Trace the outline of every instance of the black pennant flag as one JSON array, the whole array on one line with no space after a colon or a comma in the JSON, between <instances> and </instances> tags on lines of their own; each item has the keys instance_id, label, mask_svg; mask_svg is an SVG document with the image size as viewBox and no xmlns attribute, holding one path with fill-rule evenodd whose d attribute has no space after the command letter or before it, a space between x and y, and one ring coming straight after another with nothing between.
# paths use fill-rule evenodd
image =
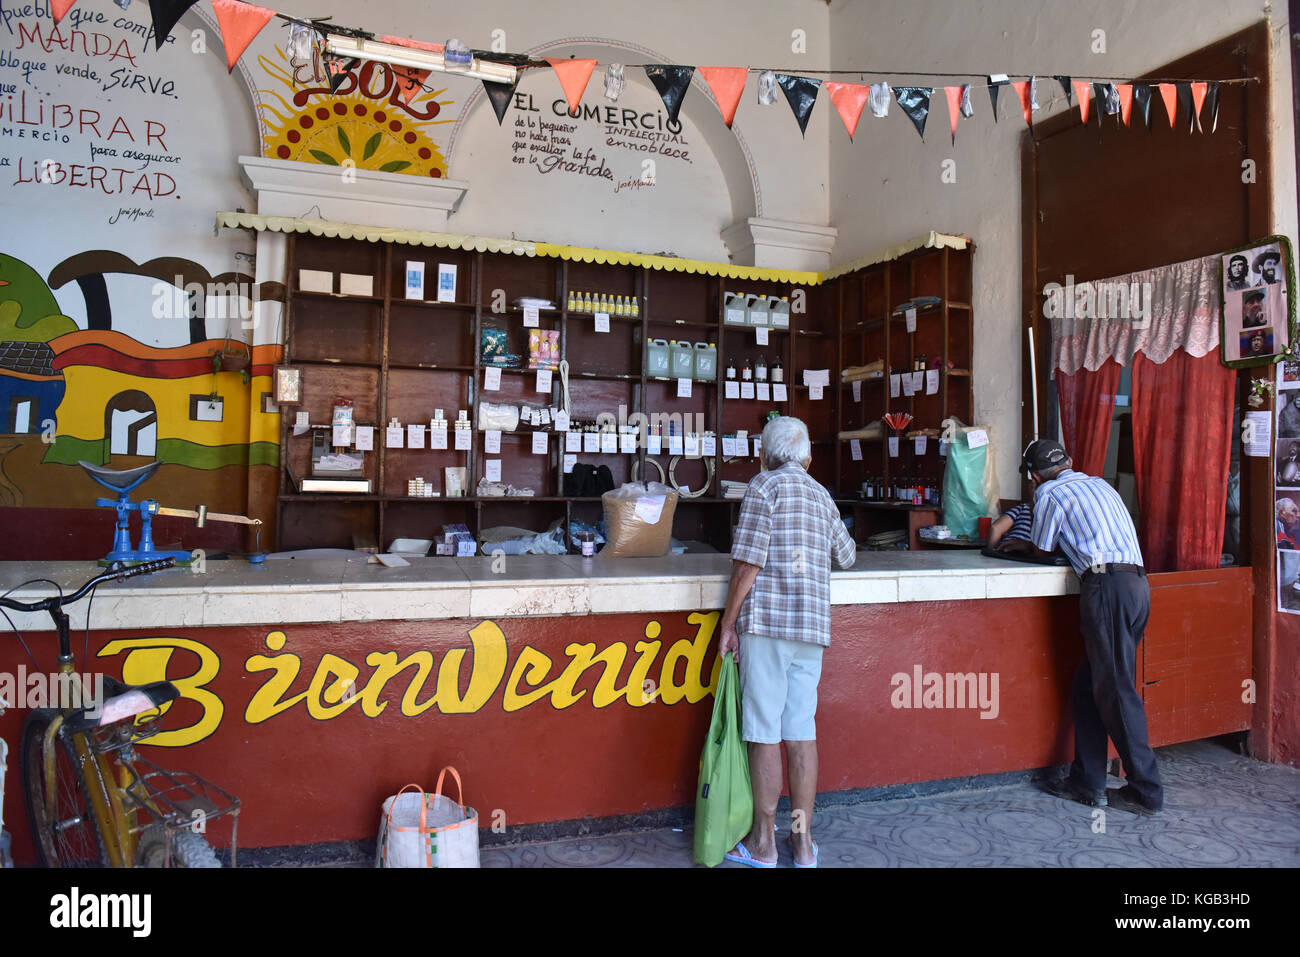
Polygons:
<instances>
[{"instance_id":1,"label":"black pennant flag","mask_svg":"<svg viewBox=\"0 0 1300 957\"><path fill-rule=\"evenodd\" d=\"M360 61L355 58L329 57L324 60L331 92L336 92L352 69L358 65Z\"/></svg>"},{"instance_id":2,"label":"black pennant flag","mask_svg":"<svg viewBox=\"0 0 1300 957\"><path fill-rule=\"evenodd\" d=\"M1150 131L1152 126L1152 114L1151 110L1152 100L1152 91L1150 85L1134 83L1133 88L1133 97L1145 125Z\"/></svg>"},{"instance_id":3,"label":"black pennant flag","mask_svg":"<svg viewBox=\"0 0 1300 957\"><path fill-rule=\"evenodd\" d=\"M1189 133L1195 132L1196 126L1196 116L1190 80L1176 83L1177 98L1180 107L1188 117Z\"/></svg>"},{"instance_id":4,"label":"black pennant flag","mask_svg":"<svg viewBox=\"0 0 1300 957\"><path fill-rule=\"evenodd\" d=\"M1000 79L995 80L991 74L988 76L989 92L991 102L993 117L996 123L998 112L998 95L1001 87L1009 84L1009 79L1002 75Z\"/></svg>"},{"instance_id":5,"label":"black pennant flag","mask_svg":"<svg viewBox=\"0 0 1300 957\"><path fill-rule=\"evenodd\" d=\"M659 93L667 109L670 122L676 123L684 96L690 84L694 70L694 66L664 66L654 65L644 67L645 73Z\"/></svg>"},{"instance_id":6,"label":"black pennant flag","mask_svg":"<svg viewBox=\"0 0 1300 957\"><path fill-rule=\"evenodd\" d=\"M156 51L161 48L179 20L189 8L196 4L197 0L148 0L152 16Z\"/></svg>"},{"instance_id":7,"label":"black pennant flag","mask_svg":"<svg viewBox=\"0 0 1300 957\"><path fill-rule=\"evenodd\" d=\"M787 99L799 125L802 135L805 131L821 85L822 80L778 73L776 79Z\"/></svg>"},{"instance_id":8,"label":"black pennant flag","mask_svg":"<svg viewBox=\"0 0 1300 957\"><path fill-rule=\"evenodd\" d=\"M1052 78L1056 79L1063 89L1068 106L1073 106L1072 95L1072 88L1071 77L1057 75Z\"/></svg>"},{"instance_id":9,"label":"black pennant flag","mask_svg":"<svg viewBox=\"0 0 1300 957\"><path fill-rule=\"evenodd\" d=\"M933 88L912 87L894 87L893 91L899 105L912 121L923 139Z\"/></svg>"},{"instance_id":10,"label":"black pennant flag","mask_svg":"<svg viewBox=\"0 0 1300 957\"><path fill-rule=\"evenodd\" d=\"M1217 81L1208 83L1207 91L1203 106L1203 112L1208 112L1209 118L1210 132L1212 133L1216 130L1218 117L1220 88L1219 83Z\"/></svg>"},{"instance_id":11,"label":"black pennant flag","mask_svg":"<svg viewBox=\"0 0 1300 957\"><path fill-rule=\"evenodd\" d=\"M504 118L517 88L522 71L519 71L514 84L507 87L504 83L482 80L484 89L496 115L499 126L503 124Z\"/></svg>"},{"instance_id":12,"label":"black pennant flag","mask_svg":"<svg viewBox=\"0 0 1300 957\"><path fill-rule=\"evenodd\" d=\"M1109 84L1095 82L1092 84L1094 96L1093 108L1097 118L1098 126L1102 127L1102 118L1106 112Z\"/></svg>"}]
</instances>

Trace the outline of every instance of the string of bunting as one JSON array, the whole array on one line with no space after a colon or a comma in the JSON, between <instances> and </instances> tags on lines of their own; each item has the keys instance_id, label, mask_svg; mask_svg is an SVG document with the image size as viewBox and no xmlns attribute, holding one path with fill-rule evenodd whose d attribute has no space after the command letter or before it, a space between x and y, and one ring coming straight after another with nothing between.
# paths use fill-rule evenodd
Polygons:
<instances>
[{"instance_id":1,"label":"string of bunting","mask_svg":"<svg viewBox=\"0 0 1300 957\"><path fill-rule=\"evenodd\" d=\"M804 135L820 91L824 86L852 141L867 106L876 118L888 115L891 95L923 138L936 91L942 89L948 112L950 135L954 144L959 120L974 115L970 83L932 87L832 81L804 75L745 67L645 64L640 66L662 99L671 122L676 122L689 87L697 71L711 92L727 127L731 128L750 72L758 72L758 103L775 104L780 89ZM1054 74L1068 104L1076 100L1081 122L1087 124L1091 114L1100 126L1105 115L1116 115L1129 127L1134 108L1149 131L1155 122L1152 106L1158 94L1171 128L1176 128L1181 113L1190 132L1216 131L1221 85L1255 81L1252 76L1209 81L1179 79L1118 82L1120 78L1079 79ZM221 33L229 72L257 36L275 17L290 24L290 56L312 55L321 64L333 90L358 60L321 53L325 36L336 35L370 39L436 53L444 52L444 45L370 33L317 20L303 20L240 0L210 0ZM499 124L503 122L523 70L548 67L556 74L571 114L577 112L598 60L542 57L475 51L473 55L484 61L514 66L518 71L514 84L482 81ZM997 122L1000 89L1008 85L1016 92L1026 124L1032 125L1032 114L1039 109L1039 75L1012 81L1007 74L987 74L986 82L993 119ZM149 0L157 50L161 48L180 19L199 0ZM429 70L391 65L406 101L426 86ZM606 98L617 101L625 86L625 63L606 66L604 81ZM60 23L77 0L49 0L53 22ZM884 71L828 70L810 71L825 76L883 76ZM890 72L937 78L962 78L969 74Z\"/></svg>"}]
</instances>

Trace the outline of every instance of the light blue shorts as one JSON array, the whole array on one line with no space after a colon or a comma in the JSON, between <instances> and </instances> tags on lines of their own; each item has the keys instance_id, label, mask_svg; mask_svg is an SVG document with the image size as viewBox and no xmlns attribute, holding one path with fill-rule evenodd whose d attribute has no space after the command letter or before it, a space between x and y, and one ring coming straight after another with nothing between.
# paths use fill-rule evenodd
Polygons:
<instances>
[{"instance_id":1,"label":"light blue shorts","mask_svg":"<svg viewBox=\"0 0 1300 957\"><path fill-rule=\"evenodd\" d=\"M817 705L817 691L824 647L811 643L746 634L741 636L739 670L742 693L742 738L748 742L775 744L785 741L816 740L815 716Z\"/></svg>"}]
</instances>

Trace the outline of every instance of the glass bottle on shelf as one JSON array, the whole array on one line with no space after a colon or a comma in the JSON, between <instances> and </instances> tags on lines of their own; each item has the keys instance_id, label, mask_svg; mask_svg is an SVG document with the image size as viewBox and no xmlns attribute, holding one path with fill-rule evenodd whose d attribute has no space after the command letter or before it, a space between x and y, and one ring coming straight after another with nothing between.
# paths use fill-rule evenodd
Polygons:
<instances>
[{"instance_id":1,"label":"glass bottle on shelf","mask_svg":"<svg viewBox=\"0 0 1300 957\"><path fill-rule=\"evenodd\" d=\"M765 358L760 355L757 360L755 367L755 377L756 381L763 382L767 381L767 375L768 371Z\"/></svg>"},{"instance_id":2,"label":"glass bottle on shelf","mask_svg":"<svg viewBox=\"0 0 1300 957\"><path fill-rule=\"evenodd\" d=\"M736 379L736 366L734 358L728 358L726 370L726 378L730 380Z\"/></svg>"},{"instance_id":3,"label":"glass bottle on shelf","mask_svg":"<svg viewBox=\"0 0 1300 957\"><path fill-rule=\"evenodd\" d=\"M778 356L773 362L770 371L770 378L773 383L783 383L783 368L781 358Z\"/></svg>"},{"instance_id":4,"label":"glass bottle on shelf","mask_svg":"<svg viewBox=\"0 0 1300 957\"><path fill-rule=\"evenodd\" d=\"M743 368L742 376L745 381L751 381L753 378L753 368L750 360L746 358Z\"/></svg>"},{"instance_id":5,"label":"glass bottle on shelf","mask_svg":"<svg viewBox=\"0 0 1300 957\"><path fill-rule=\"evenodd\" d=\"M589 292L583 293L581 312L589 313L593 311L593 305L591 295Z\"/></svg>"},{"instance_id":6,"label":"glass bottle on shelf","mask_svg":"<svg viewBox=\"0 0 1300 957\"><path fill-rule=\"evenodd\" d=\"M576 311L576 300L574 290L569 290L567 300L567 309L571 312Z\"/></svg>"}]
</instances>

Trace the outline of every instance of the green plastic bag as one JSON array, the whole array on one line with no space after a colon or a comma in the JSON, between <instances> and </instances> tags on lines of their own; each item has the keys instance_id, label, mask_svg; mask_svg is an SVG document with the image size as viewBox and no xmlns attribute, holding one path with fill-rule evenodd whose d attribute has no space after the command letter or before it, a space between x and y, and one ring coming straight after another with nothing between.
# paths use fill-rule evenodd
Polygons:
<instances>
[{"instance_id":1,"label":"green plastic bag","mask_svg":"<svg viewBox=\"0 0 1300 957\"><path fill-rule=\"evenodd\" d=\"M722 862L726 853L748 834L752 825L753 803L746 745L741 736L741 693L738 670L734 654L728 653L721 661L713 711L707 738L702 752L697 790L694 842L694 860L711 867Z\"/></svg>"},{"instance_id":2,"label":"green plastic bag","mask_svg":"<svg viewBox=\"0 0 1300 957\"><path fill-rule=\"evenodd\" d=\"M943 520L954 536L977 536L978 519L988 514L988 506L984 492L988 444L971 450L964 432L960 432L949 445L943 485Z\"/></svg>"}]
</instances>

